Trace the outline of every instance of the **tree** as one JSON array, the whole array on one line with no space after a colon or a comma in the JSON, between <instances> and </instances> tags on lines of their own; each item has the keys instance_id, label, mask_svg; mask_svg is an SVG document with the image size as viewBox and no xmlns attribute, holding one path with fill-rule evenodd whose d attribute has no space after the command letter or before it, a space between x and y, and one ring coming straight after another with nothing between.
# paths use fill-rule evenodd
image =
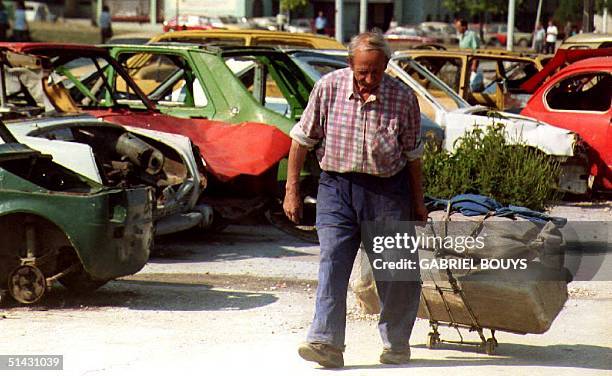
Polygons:
<instances>
[{"instance_id":1,"label":"tree","mask_svg":"<svg viewBox=\"0 0 612 376\"><path fill-rule=\"evenodd\" d=\"M554 15L556 21L563 24L569 21L574 23L578 23L582 22L582 15L584 4L584 0L560 0L559 5ZM595 0L594 8L599 15L603 12L604 7L607 7L610 12L612 12L612 0Z\"/></svg>"},{"instance_id":2,"label":"tree","mask_svg":"<svg viewBox=\"0 0 612 376\"><path fill-rule=\"evenodd\" d=\"M291 11L299 8L304 7L308 4L308 0L281 0L280 3L280 9L286 11Z\"/></svg>"}]
</instances>

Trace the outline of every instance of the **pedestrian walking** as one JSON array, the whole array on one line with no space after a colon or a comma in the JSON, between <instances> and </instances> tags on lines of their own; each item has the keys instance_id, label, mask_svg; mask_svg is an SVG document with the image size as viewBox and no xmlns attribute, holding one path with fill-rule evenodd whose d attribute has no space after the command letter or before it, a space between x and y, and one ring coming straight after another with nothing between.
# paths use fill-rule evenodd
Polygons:
<instances>
[{"instance_id":1,"label":"pedestrian walking","mask_svg":"<svg viewBox=\"0 0 612 376\"><path fill-rule=\"evenodd\" d=\"M545 53L552 54L556 53L555 52L556 44L558 34L558 30L556 26L554 24L552 19L548 21L548 26L546 30L546 39L545 37L546 42Z\"/></svg>"},{"instance_id":2,"label":"pedestrian walking","mask_svg":"<svg viewBox=\"0 0 612 376\"><path fill-rule=\"evenodd\" d=\"M349 278L360 243L366 240L361 238L361 226L370 221L404 221L413 219L426 220L427 214L424 204L421 172L420 113L417 98L412 90L384 72L392 52L381 33L365 32L354 37L349 46L349 67L332 72L318 81L311 93L307 107L301 119L291 130L292 143L290 151L284 210L289 219L298 224L301 216L302 204L300 197L299 182L300 172L309 149L314 149L321 169L317 199L316 226L320 244L320 261L314 318L305 343L299 346L298 353L305 360L316 362L325 367L336 368L344 366L343 353L345 347L346 301ZM378 327L384 345L379 361L386 364L403 364L410 360L409 340L416 316L421 288L420 278L410 280L376 281L382 308Z\"/></svg>"},{"instance_id":3,"label":"pedestrian walking","mask_svg":"<svg viewBox=\"0 0 612 376\"><path fill-rule=\"evenodd\" d=\"M13 33L13 37L14 41L21 42L29 42L30 38L28 25L26 19L26 10L25 5L23 0L17 1L16 6L14 13Z\"/></svg>"},{"instance_id":4,"label":"pedestrian walking","mask_svg":"<svg viewBox=\"0 0 612 376\"><path fill-rule=\"evenodd\" d=\"M315 20L315 29L317 34L321 34L324 35L326 34L325 29L327 25L327 20L322 11L319 11L317 16Z\"/></svg>"},{"instance_id":5,"label":"pedestrian walking","mask_svg":"<svg viewBox=\"0 0 612 376\"><path fill-rule=\"evenodd\" d=\"M110 10L108 6L104 5L100 14L98 24L100 28L101 36L101 43L104 44L107 40L111 38L113 34L112 30Z\"/></svg>"},{"instance_id":6,"label":"pedestrian walking","mask_svg":"<svg viewBox=\"0 0 612 376\"><path fill-rule=\"evenodd\" d=\"M7 39L8 29L10 28L9 17L3 2L1 0L0 3L0 41L6 41Z\"/></svg>"},{"instance_id":7,"label":"pedestrian walking","mask_svg":"<svg viewBox=\"0 0 612 376\"><path fill-rule=\"evenodd\" d=\"M469 49L475 50L480 48L480 41L478 35L473 30L469 30L467 21L464 19L459 19L455 21L455 27L457 31L459 40L459 47Z\"/></svg>"},{"instance_id":8,"label":"pedestrian walking","mask_svg":"<svg viewBox=\"0 0 612 376\"><path fill-rule=\"evenodd\" d=\"M534 37L534 48L536 53L543 53L544 51L544 45L546 33L541 23L537 23L536 29Z\"/></svg>"}]
</instances>

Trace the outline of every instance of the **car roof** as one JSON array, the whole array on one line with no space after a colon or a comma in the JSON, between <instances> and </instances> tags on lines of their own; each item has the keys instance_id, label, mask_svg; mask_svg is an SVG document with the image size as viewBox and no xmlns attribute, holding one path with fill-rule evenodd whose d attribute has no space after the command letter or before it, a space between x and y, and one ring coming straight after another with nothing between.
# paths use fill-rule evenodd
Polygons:
<instances>
[{"instance_id":1,"label":"car roof","mask_svg":"<svg viewBox=\"0 0 612 376\"><path fill-rule=\"evenodd\" d=\"M293 41L300 41L307 40L315 44L317 43L321 44L323 48L344 48L343 45L334 39L327 36L307 33L293 33L281 31L257 30L250 29L234 30L229 30L216 29L212 30L184 30L165 33L152 38L151 42L161 41L168 39L174 38L178 39L182 38L213 37L242 38L256 37L264 37L272 39L277 39L282 42L282 40Z\"/></svg>"},{"instance_id":2,"label":"car roof","mask_svg":"<svg viewBox=\"0 0 612 376\"><path fill-rule=\"evenodd\" d=\"M601 42L612 41L612 34L608 33L609 34L593 33L582 33L571 36L565 40L564 40L563 44L578 43L594 43Z\"/></svg>"},{"instance_id":3,"label":"car roof","mask_svg":"<svg viewBox=\"0 0 612 376\"><path fill-rule=\"evenodd\" d=\"M0 43L0 50L6 50L21 54L50 55L56 55L54 52L60 51L65 52L71 52L80 53L86 56L108 56L108 51L103 48L91 45L83 44L55 43L44 43L33 42L29 43Z\"/></svg>"},{"instance_id":4,"label":"car roof","mask_svg":"<svg viewBox=\"0 0 612 376\"><path fill-rule=\"evenodd\" d=\"M405 50L399 50L395 52L395 55L424 54L434 56L463 56L486 57L511 58L522 58L534 60L538 58L550 57L546 55L537 55L529 53L516 52L501 50L486 50L480 49L475 51L467 49L453 49L439 50L417 49L407 49Z\"/></svg>"}]
</instances>

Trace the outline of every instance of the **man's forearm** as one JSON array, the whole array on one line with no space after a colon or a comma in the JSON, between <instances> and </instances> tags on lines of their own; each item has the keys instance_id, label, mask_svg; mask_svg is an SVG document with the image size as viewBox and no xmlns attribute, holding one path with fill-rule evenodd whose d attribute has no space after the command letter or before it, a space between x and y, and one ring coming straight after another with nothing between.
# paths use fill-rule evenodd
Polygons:
<instances>
[{"instance_id":1,"label":"man's forearm","mask_svg":"<svg viewBox=\"0 0 612 376\"><path fill-rule=\"evenodd\" d=\"M416 159L408 162L408 173L409 183L411 187L412 196L413 202L418 203L423 203L424 201L423 181L422 174L422 164L421 159Z\"/></svg>"},{"instance_id":2,"label":"man's forearm","mask_svg":"<svg viewBox=\"0 0 612 376\"><path fill-rule=\"evenodd\" d=\"M289 154L287 175L286 192L299 192L300 174L308 151L307 147L301 145L293 139L291 146Z\"/></svg>"}]
</instances>

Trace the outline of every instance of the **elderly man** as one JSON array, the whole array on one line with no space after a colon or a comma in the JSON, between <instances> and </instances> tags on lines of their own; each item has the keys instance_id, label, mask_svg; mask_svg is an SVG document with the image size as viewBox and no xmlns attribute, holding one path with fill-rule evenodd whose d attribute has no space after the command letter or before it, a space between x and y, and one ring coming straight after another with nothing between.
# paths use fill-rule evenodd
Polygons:
<instances>
[{"instance_id":1,"label":"elderly man","mask_svg":"<svg viewBox=\"0 0 612 376\"><path fill-rule=\"evenodd\" d=\"M299 188L299 174L308 150L314 148L322 171L319 182L316 225L320 243L320 261L315 314L306 342L299 347L298 352L303 359L316 362L325 367L342 367L346 320L346 300L349 277L361 240L361 226L368 221L388 221L425 220L427 216L423 198L420 155L423 151L419 141L420 127L420 113L416 97L410 88L384 73L391 53L382 35L378 33L363 33L352 39L349 48L349 68L338 70L323 77L314 87L307 107L299 123L291 130L292 144L290 151L284 211L290 220L299 223L302 211ZM379 325L384 347L379 361L388 364L404 364L410 359L409 340L418 308L421 285L418 279L407 281L376 281L382 308Z\"/></svg>"}]
</instances>

